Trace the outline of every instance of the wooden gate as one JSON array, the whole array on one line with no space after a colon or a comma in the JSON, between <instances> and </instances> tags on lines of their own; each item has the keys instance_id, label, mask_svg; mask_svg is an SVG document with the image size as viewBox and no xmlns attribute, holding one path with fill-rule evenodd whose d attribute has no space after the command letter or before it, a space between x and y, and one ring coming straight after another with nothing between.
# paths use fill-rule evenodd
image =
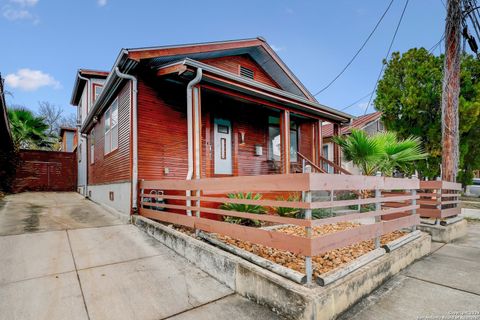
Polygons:
<instances>
[{"instance_id":1,"label":"wooden gate","mask_svg":"<svg viewBox=\"0 0 480 320\"><path fill-rule=\"evenodd\" d=\"M21 150L19 155L20 159L12 189L14 193L26 191L72 191L76 190L77 173L76 154L71 152L42 151L34 150Z\"/></svg>"}]
</instances>

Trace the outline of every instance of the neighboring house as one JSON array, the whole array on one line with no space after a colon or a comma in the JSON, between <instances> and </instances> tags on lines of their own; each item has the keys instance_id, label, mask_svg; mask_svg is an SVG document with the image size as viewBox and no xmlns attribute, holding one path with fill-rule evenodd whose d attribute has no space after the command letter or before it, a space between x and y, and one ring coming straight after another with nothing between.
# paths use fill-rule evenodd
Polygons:
<instances>
[{"instance_id":1,"label":"neighboring house","mask_svg":"<svg viewBox=\"0 0 480 320\"><path fill-rule=\"evenodd\" d=\"M14 146L7 113L7 108L5 98L4 83L3 79L0 73L0 191L9 191L15 170L15 167L12 159L14 156Z\"/></svg>"},{"instance_id":2,"label":"neighboring house","mask_svg":"<svg viewBox=\"0 0 480 320\"><path fill-rule=\"evenodd\" d=\"M79 107L81 143L89 148L79 148L79 163L87 164L88 171L80 191L94 200L128 214L135 210L139 199L137 185L139 180L182 179L300 172L301 156L312 163L318 163L322 142L320 129L323 121L328 121L337 127L351 121L351 115L320 105L262 38L243 40L132 49L122 49L104 83L103 90L96 99L88 99L85 83L99 81L98 75L79 71L71 103Z\"/></svg>"},{"instance_id":3,"label":"neighboring house","mask_svg":"<svg viewBox=\"0 0 480 320\"><path fill-rule=\"evenodd\" d=\"M101 93L105 80L109 73L101 71L82 69L77 71L71 102L72 105L77 106L77 126L78 128L83 124L89 113L90 113L97 98ZM77 130L77 144L78 142L77 153L78 172L77 179L77 191L82 195L87 196L86 188L87 180L87 139L81 134L80 130Z\"/></svg>"},{"instance_id":4,"label":"neighboring house","mask_svg":"<svg viewBox=\"0 0 480 320\"><path fill-rule=\"evenodd\" d=\"M351 124L341 127L340 132L341 135L346 135L350 134L352 128L364 130L366 132L370 135L384 131L385 128L381 120L382 112L375 112L373 113L367 114L356 118L352 120ZM323 137L323 145L322 156L332 162L334 158L334 145L332 141L332 137L334 134L334 129L332 124L327 124L322 127ZM343 168L353 174L361 174L360 170L351 162L347 162L342 159L341 162ZM333 167L323 162L323 169L329 173L333 172Z\"/></svg>"},{"instance_id":5,"label":"neighboring house","mask_svg":"<svg viewBox=\"0 0 480 320\"><path fill-rule=\"evenodd\" d=\"M77 134L77 130L78 129L74 128L61 127L60 130L59 135L61 140L61 144L60 151L67 152L72 152L76 151L78 138Z\"/></svg>"}]
</instances>

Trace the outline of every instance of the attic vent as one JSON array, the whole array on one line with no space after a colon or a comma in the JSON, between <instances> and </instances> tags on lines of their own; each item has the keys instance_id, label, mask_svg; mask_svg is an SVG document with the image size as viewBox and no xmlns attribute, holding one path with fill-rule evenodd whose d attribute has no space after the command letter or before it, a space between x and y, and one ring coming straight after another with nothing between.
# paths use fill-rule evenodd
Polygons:
<instances>
[{"instance_id":1,"label":"attic vent","mask_svg":"<svg viewBox=\"0 0 480 320\"><path fill-rule=\"evenodd\" d=\"M240 67L240 75L247 78L254 79L254 71L248 68L241 66Z\"/></svg>"}]
</instances>

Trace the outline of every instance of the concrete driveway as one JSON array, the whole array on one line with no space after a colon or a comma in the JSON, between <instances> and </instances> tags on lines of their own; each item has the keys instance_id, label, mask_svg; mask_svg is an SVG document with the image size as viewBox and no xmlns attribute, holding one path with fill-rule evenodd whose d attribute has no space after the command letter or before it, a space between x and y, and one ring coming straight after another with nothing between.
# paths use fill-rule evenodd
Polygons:
<instances>
[{"instance_id":1,"label":"concrete driveway","mask_svg":"<svg viewBox=\"0 0 480 320\"><path fill-rule=\"evenodd\" d=\"M402 319L480 319L480 222L469 223L467 236L451 244L432 243L432 254L416 262L405 270L388 281L344 314L340 319L346 320L351 319L367 320L372 319L398 320Z\"/></svg>"},{"instance_id":2,"label":"concrete driveway","mask_svg":"<svg viewBox=\"0 0 480 320\"><path fill-rule=\"evenodd\" d=\"M124 224L104 209L74 193L24 193L8 196L0 202L0 318L7 319L194 319L279 319L273 312L235 294L225 286L131 225Z\"/></svg>"}]
</instances>

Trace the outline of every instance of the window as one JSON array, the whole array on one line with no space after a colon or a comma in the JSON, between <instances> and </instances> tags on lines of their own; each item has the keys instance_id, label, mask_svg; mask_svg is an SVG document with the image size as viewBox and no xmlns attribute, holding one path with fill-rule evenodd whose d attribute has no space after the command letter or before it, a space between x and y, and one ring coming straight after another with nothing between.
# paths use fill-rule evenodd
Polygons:
<instances>
[{"instance_id":1,"label":"window","mask_svg":"<svg viewBox=\"0 0 480 320\"><path fill-rule=\"evenodd\" d=\"M90 164L94 164L95 158L95 153L94 155L95 149L95 129L93 129L91 130L90 139Z\"/></svg>"},{"instance_id":2,"label":"window","mask_svg":"<svg viewBox=\"0 0 480 320\"><path fill-rule=\"evenodd\" d=\"M241 66L240 67L240 75L247 78L254 79L254 71L248 68Z\"/></svg>"},{"instance_id":3,"label":"window","mask_svg":"<svg viewBox=\"0 0 480 320\"><path fill-rule=\"evenodd\" d=\"M92 105L94 104L98 97L101 93L103 89L103 85L93 83L93 98Z\"/></svg>"},{"instance_id":4,"label":"window","mask_svg":"<svg viewBox=\"0 0 480 320\"><path fill-rule=\"evenodd\" d=\"M280 127L279 125L280 121L279 117L269 116L269 146L268 144L269 152L269 160L281 161L281 144ZM297 124L293 121L291 121L290 126L290 158L291 162L297 162L298 142L298 128Z\"/></svg>"},{"instance_id":5,"label":"window","mask_svg":"<svg viewBox=\"0 0 480 320\"><path fill-rule=\"evenodd\" d=\"M115 99L114 101L104 114L105 138L105 148L104 153L107 154L117 149L118 147L118 99Z\"/></svg>"},{"instance_id":6,"label":"window","mask_svg":"<svg viewBox=\"0 0 480 320\"><path fill-rule=\"evenodd\" d=\"M328 156L329 151L328 149L328 145L324 145L322 148L322 157L328 160L329 154ZM328 173L329 171L329 166L327 162L322 161L323 166L323 170Z\"/></svg>"},{"instance_id":7,"label":"window","mask_svg":"<svg viewBox=\"0 0 480 320\"><path fill-rule=\"evenodd\" d=\"M80 99L78 106L77 123L79 125L83 124L82 123L82 102Z\"/></svg>"},{"instance_id":8,"label":"window","mask_svg":"<svg viewBox=\"0 0 480 320\"><path fill-rule=\"evenodd\" d=\"M82 157L82 143L80 143L78 149L78 161L80 164Z\"/></svg>"}]
</instances>

